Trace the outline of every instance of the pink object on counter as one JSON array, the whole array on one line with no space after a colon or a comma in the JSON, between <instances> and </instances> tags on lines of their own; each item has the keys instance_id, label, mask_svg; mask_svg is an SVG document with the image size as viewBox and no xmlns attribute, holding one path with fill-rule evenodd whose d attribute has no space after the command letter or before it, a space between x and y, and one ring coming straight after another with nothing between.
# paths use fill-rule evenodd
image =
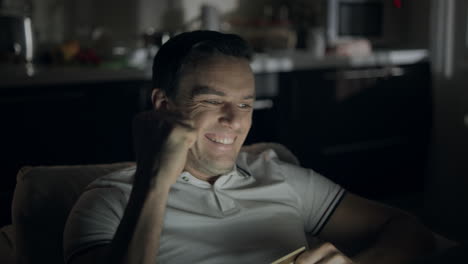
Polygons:
<instances>
[{"instance_id":1,"label":"pink object on counter","mask_svg":"<svg viewBox=\"0 0 468 264\"><path fill-rule=\"evenodd\" d=\"M393 3L395 7L400 8L402 7L402 0L393 0Z\"/></svg>"},{"instance_id":2,"label":"pink object on counter","mask_svg":"<svg viewBox=\"0 0 468 264\"><path fill-rule=\"evenodd\" d=\"M350 40L338 43L332 48L330 49L328 53L329 55L348 56L366 56L371 54L372 52L372 47L370 42L366 39L356 39L354 40Z\"/></svg>"}]
</instances>

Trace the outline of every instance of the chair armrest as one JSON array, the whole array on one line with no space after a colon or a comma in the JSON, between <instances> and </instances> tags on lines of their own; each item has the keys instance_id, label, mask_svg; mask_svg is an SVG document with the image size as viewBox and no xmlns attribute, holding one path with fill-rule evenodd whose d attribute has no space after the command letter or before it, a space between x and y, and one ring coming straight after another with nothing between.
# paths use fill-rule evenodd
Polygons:
<instances>
[{"instance_id":1,"label":"chair armrest","mask_svg":"<svg viewBox=\"0 0 468 264\"><path fill-rule=\"evenodd\" d=\"M13 225L9 225L2 227L0 230L0 263L5 264L11 264L15 263L15 247L14 230Z\"/></svg>"}]
</instances>

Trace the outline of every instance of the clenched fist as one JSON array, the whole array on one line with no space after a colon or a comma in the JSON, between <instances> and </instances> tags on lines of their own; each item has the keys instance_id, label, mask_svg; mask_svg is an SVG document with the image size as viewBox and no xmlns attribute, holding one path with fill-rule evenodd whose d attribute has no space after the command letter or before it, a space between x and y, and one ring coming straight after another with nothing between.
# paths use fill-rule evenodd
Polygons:
<instances>
[{"instance_id":1,"label":"clenched fist","mask_svg":"<svg viewBox=\"0 0 468 264\"><path fill-rule=\"evenodd\" d=\"M193 127L192 122L179 113L157 110L139 113L135 118L133 123L134 147L136 155L137 169L145 173L138 173L144 175L145 179L135 179L135 183L148 184L154 183L163 184L168 186L173 185L182 171L183 171L187 158L188 151L195 141L197 136L196 131ZM159 175L156 180L156 175Z\"/></svg>"}]
</instances>

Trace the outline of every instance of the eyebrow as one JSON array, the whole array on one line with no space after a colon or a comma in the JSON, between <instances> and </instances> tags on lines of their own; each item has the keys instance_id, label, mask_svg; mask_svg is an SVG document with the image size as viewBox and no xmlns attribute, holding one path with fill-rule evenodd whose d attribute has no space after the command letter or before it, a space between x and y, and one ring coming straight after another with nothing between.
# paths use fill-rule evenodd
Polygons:
<instances>
[{"instance_id":1,"label":"eyebrow","mask_svg":"<svg viewBox=\"0 0 468 264\"><path fill-rule=\"evenodd\" d=\"M203 85L199 85L195 86L191 93L191 97L192 99L200 95L208 95L206 94L212 95L225 96L227 95L223 92L211 87Z\"/></svg>"},{"instance_id":2,"label":"eyebrow","mask_svg":"<svg viewBox=\"0 0 468 264\"><path fill-rule=\"evenodd\" d=\"M199 85L195 86L191 93L191 97L192 99L198 96L203 95L209 95L226 96L226 94L222 91L220 91L212 87L204 85ZM247 100L248 99L255 99L255 96L253 95L248 95L243 98L243 99Z\"/></svg>"}]
</instances>

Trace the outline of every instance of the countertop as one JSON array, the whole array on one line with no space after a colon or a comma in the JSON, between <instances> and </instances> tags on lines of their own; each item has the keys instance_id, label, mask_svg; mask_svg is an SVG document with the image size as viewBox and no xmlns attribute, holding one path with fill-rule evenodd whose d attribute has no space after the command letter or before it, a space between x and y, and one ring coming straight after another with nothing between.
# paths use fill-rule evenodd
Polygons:
<instances>
[{"instance_id":1,"label":"countertop","mask_svg":"<svg viewBox=\"0 0 468 264\"><path fill-rule=\"evenodd\" d=\"M410 64L429 59L427 50L420 49L418 50L402 50L378 51L368 56L353 56L347 57L329 56L321 58L316 58L312 54L305 52L281 52L269 54L256 54L251 64L253 71L258 74L265 73L287 72L298 70L329 68L339 68L344 67L348 68ZM151 67L143 69L134 69L130 68L122 69L108 69L100 67L76 67L78 66L49 67L33 65L17 65L13 66L1 65L0 72L0 88L40 86L49 85L88 83L94 83L114 81L146 81L151 79Z\"/></svg>"},{"instance_id":2,"label":"countertop","mask_svg":"<svg viewBox=\"0 0 468 264\"><path fill-rule=\"evenodd\" d=\"M328 56L321 58L317 58L312 54L305 52L288 52L272 54L257 54L251 64L252 68L255 73L275 72L285 72L297 70L328 68L337 68L344 67L348 68L359 67L385 66L390 65L397 65L417 63L428 59L428 51L423 49L418 49L416 50L402 50L380 51L375 52L368 56Z\"/></svg>"}]
</instances>

